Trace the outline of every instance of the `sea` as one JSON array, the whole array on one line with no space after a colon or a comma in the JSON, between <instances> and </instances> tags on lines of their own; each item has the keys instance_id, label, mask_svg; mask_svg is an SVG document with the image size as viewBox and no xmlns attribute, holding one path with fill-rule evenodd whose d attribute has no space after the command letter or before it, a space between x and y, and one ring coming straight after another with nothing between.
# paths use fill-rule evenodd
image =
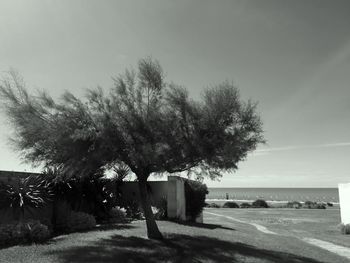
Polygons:
<instances>
[{"instance_id":1,"label":"sea","mask_svg":"<svg viewBox=\"0 0 350 263\"><path fill-rule=\"evenodd\" d=\"M307 201L322 202L339 203L339 196L337 188L209 188L209 193L206 197L207 200L225 200L248 201L252 201L258 199L263 199L267 201L283 202L294 201L304 202Z\"/></svg>"}]
</instances>

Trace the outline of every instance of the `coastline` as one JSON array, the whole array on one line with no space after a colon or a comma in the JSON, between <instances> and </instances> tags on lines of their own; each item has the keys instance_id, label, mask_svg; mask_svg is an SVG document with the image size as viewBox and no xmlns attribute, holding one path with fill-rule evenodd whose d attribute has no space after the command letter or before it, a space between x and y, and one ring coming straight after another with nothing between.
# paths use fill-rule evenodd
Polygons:
<instances>
[{"instance_id":1,"label":"coastline","mask_svg":"<svg viewBox=\"0 0 350 263\"><path fill-rule=\"evenodd\" d=\"M237 204L246 203L251 203L255 201L255 200L234 199L222 199L208 198L204 201L207 203L215 203L219 205L223 205L226 202L236 202ZM285 205L289 202L294 202L292 201L268 200L264 200L272 207L277 207L280 205ZM339 202L319 202L315 201L315 202L320 203L330 203L335 207L339 207ZM304 201L296 201L302 204L303 204L306 202Z\"/></svg>"}]
</instances>

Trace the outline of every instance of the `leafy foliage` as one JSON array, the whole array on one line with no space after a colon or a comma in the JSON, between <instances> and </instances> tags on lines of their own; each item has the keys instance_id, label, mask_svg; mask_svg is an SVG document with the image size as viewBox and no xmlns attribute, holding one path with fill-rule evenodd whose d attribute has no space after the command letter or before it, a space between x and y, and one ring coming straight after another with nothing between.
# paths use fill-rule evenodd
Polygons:
<instances>
[{"instance_id":1,"label":"leafy foliage","mask_svg":"<svg viewBox=\"0 0 350 263\"><path fill-rule=\"evenodd\" d=\"M0 96L7 114L16 131L12 141L23 156L25 160L37 165L42 164L47 167L58 167L66 176L89 177L95 175L100 176L104 171L117 166L125 165L137 176L142 194L141 203L146 216L149 235L153 231L155 237L161 235L155 223L146 189L146 181L152 173L159 174L187 171L202 180L204 176L214 179L220 177L223 170L231 172L237 169L237 163L245 159L248 153L256 149L257 145L264 142L263 136L262 123L256 109L257 104L251 101L244 102L240 98L237 88L227 81L205 90L200 100L193 101L184 87L165 81L163 71L158 61L148 58L139 60L137 71L127 69L125 73L114 78L114 86L107 94L100 88L88 90L85 100L78 99L71 92L65 92L60 100L56 101L43 91L35 96L29 94L21 77L13 71L0 87Z\"/></svg>"},{"instance_id":2,"label":"leafy foliage","mask_svg":"<svg viewBox=\"0 0 350 263\"><path fill-rule=\"evenodd\" d=\"M13 139L14 143L23 154L25 160L51 167L59 167L68 175L78 175L85 176L97 173L114 165L124 164L138 176L147 178L152 173L189 171L196 172L203 170L208 176L217 177L221 170L236 170L238 162L244 159L249 151L254 150L258 143L264 142L262 135L262 125L256 110L256 103L241 101L237 89L229 83L225 82L204 91L202 100L197 102L190 99L185 88L165 82L162 69L157 61L148 58L139 60L138 72L129 70L114 79L114 88L106 95L101 88L88 91L85 102L68 92L64 93L60 101L56 101L43 91L36 96L29 95L22 80L16 73L11 73L9 78L4 80L0 90L7 114L16 129L16 135Z\"/></svg>"},{"instance_id":3,"label":"leafy foliage","mask_svg":"<svg viewBox=\"0 0 350 263\"><path fill-rule=\"evenodd\" d=\"M214 203L207 204L206 202L205 207L212 208L220 208L222 207L218 204Z\"/></svg>"},{"instance_id":4,"label":"leafy foliage","mask_svg":"<svg viewBox=\"0 0 350 263\"><path fill-rule=\"evenodd\" d=\"M104 223L118 223L127 222L127 217L126 210L127 209L118 207L114 207L108 211L108 216L105 220Z\"/></svg>"},{"instance_id":5,"label":"leafy foliage","mask_svg":"<svg viewBox=\"0 0 350 263\"><path fill-rule=\"evenodd\" d=\"M158 210L156 214L155 215L156 219L163 220L167 218L167 199L164 195L164 197L162 197L158 204L156 206Z\"/></svg>"},{"instance_id":6,"label":"leafy foliage","mask_svg":"<svg viewBox=\"0 0 350 263\"><path fill-rule=\"evenodd\" d=\"M134 219L144 219L144 214L140 208L140 204L134 200L128 200L124 202L121 205L122 207L126 209L126 213L127 217Z\"/></svg>"},{"instance_id":7,"label":"leafy foliage","mask_svg":"<svg viewBox=\"0 0 350 263\"><path fill-rule=\"evenodd\" d=\"M302 207L302 204L301 203L297 201L292 201L294 202L288 202L286 205L287 208L294 208L298 209Z\"/></svg>"},{"instance_id":8,"label":"leafy foliage","mask_svg":"<svg viewBox=\"0 0 350 263\"><path fill-rule=\"evenodd\" d=\"M53 193L51 184L42 178L38 176L29 176L25 178L18 178L17 184L7 184L3 182L0 182L0 208L11 208L18 212L17 218L23 218L24 210L31 207L34 208L41 208L47 203L51 201L53 197Z\"/></svg>"},{"instance_id":9,"label":"leafy foliage","mask_svg":"<svg viewBox=\"0 0 350 263\"><path fill-rule=\"evenodd\" d=\"M250 208L253 206L249 203L245 202L240 204L240 208Z\"/></svg>"},{"instance_id":10,"label":"leafy foliage","mask_svg":"<svg viewBox=\"0 0 350 263\"><path fill-rule=\"evenodd\" d=\"M87 212L92 214L99 220L103 220L108 217L110 211L116 204L117 197L115 193L116 181L108 179L100 178L95 176L79 178L75 177L67 177L61 174L63 172L56 169L46 169L44 172L44 177L47 181L51 181L56 200L66 200L69 204L72 210Z\"/></svg>"},{"instance_id":11,"label":"leafy foliage","mask_svg":"<svg viewBox=\"0 0 350 263\"><path fill-rule=\"evenodd\" d=\"M200 214L205 206L205 202L206 194L208 194L208 190L206 185L200 182L196 181L189 180L185 180L185 188L186 210L186 215L190 217L190 220L194 221Z\"/></svg>"},{"instance_id":12,"label":"leafy foliage","mask_svg":"<svg viewBox=\"0 0 350 263\"><path fill-rule=\"evenodd\" d=\"M0 246L9 245L21 244L35 242L41 242L45 241L49 239L51 235L49 230L47 226L42 224L37 220L31 220L23 222L8 224L4 224L0 225Z\"/></svg>"},{"instance_id":13,"label":"leafy foliage","mask_svg":"<svg viewBox=\"0 0 350 263\"><path fill-rule=\"evenodd\" d=\"M303 204L303 208L314 209L326 209L326 205L322 203L319 203L311 201L307 201Z\"/></svg>"},{"instance_id":14,"label":"leafy foliage","mask_svg":"<svg viewBox=\"0 0 350 263\"><path fill-rule=\"evenodd\" d=\"M228 201L230 202L225 202L223 206L223 208L239 208L239 206L236 202Z\"/></svg>"},{"instance_id":15,"label":"leafy foliage","mask_svg":"<svg viewBox=\"0 0 350 263\"><path fill-rule=\"evenodd\" d=\"M72 211L68 217L66 218L66 222L61 227L61 231L66 232L74 232L88 230L93 228L96 226L96 222L95 217L91 215L83 212L78 212Z\"/></svg>"},{"instance_id":16,"label":"leafy foliage","mask_svg":"<svg viewBox=\"0 0 350 263\"><path fill-rule=\"evenodd\" d=\"M262 199L258 199L256 200L252 203L252 207L257 208L267 208L269 207L266 201Z\"/></svg>"}]
</instances>

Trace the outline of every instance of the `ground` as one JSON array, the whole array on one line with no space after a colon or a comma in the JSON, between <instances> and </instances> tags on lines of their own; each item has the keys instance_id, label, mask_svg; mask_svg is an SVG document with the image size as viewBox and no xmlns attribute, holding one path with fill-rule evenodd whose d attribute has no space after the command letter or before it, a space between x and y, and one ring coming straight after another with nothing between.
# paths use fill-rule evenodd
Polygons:
<instances>
[{"instance_id":1,"label":"ground","mask_svg":"<svg viewBox=\"0 0 350 263\"><path fill-rule=\"evenodd\" d=\"M327 241L337 245L349 248L350 236L341 236L336 226L339 222L339 209L318 210L270 209L206 209L204 213L204 224L182 224L165 221L159 221L159 227L166 237L164 241L158 241L148 240L145 236L145 221L135 221L129 224L98 228L92 231L61 236L57 237L45 244L11 247L0 250L0 262L34 262L39 263L56 262L60 263L69 262L164 262L292 262L308 263L329 262L335 263L349 262L350 260L318 246L307 242L302 238L307 238Z\"/></svg>"}]
</instances>

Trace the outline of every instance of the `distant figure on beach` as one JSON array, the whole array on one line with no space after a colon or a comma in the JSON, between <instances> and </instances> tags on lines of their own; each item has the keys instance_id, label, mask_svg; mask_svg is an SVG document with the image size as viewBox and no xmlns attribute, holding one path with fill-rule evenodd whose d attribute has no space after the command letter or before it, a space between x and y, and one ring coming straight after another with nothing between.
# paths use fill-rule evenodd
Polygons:
<instances>
[{"instance_id":1,"label":"distant figure on beach","mask_svg":"<svg viewBox=\"0 0 350 263\"><path fill-rule=\"evenodd\" d=\"M226 200L230 199L229 198L229 196L227 192L226 194Z\"/></svg>"}]
</instances>

